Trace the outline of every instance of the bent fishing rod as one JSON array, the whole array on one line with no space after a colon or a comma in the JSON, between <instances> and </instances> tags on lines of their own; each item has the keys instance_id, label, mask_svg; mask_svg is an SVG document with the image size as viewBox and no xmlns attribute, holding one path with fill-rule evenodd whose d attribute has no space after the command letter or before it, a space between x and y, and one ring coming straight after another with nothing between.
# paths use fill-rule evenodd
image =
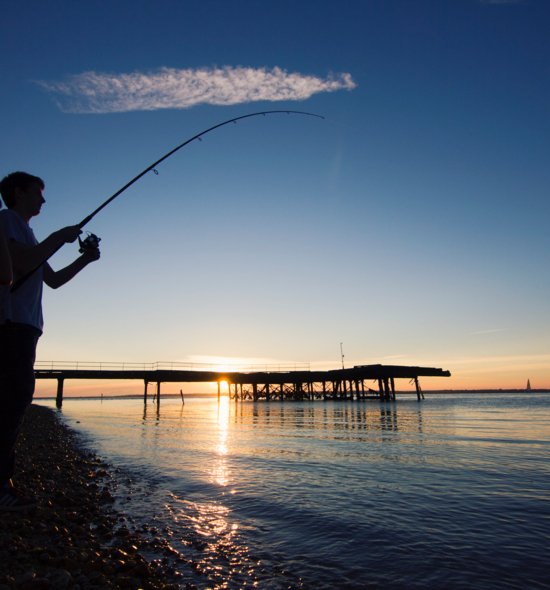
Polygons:
<instances>
[{"instance_id":1,"label":"bent fishing rod","mask_svg":"<svg viewBox=\"0 0 550 590\"><path fill-rule=\"evenodd\" d=\"M185 141L174 148L143 170L107 199L98 207L81 221L77 225L81 229L85 226L102 210L146 174L151 171L158 175L156 167L178 151L192 142L196 140L200 141L203 136L223 126L248 118L257 116L275 114L292 114L310 116L325 119L322 115L302 111L288 110L271 110L267 111L256 112L243 115L224 121L198 133ZM51 254L32 270L18 279L11 288L11 292L15 291L24 284L29 277L60 249L65 244L61 244L58 248L54 250ZM100 240L101 239L91 233L84 241L79 240L81 246L80 251L83 252L87 249L97 248Z\"/></svg>"}]
</instances>

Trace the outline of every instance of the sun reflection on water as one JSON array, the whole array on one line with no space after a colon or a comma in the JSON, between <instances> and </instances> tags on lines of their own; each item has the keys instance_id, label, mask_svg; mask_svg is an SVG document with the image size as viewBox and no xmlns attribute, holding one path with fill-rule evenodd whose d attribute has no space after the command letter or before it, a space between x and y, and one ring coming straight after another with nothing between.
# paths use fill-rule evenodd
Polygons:
<instances>
[{"instance_id":1,"label":"sun reflection on water","mask_svg":"<svg viewBox=\"0 0 550 590\"><path fill-rule=\"evenodd\" d=\"M256 563L250 558L248 546L239 538L239 528L237 522L232 522L230 509L218 502L197 502L181 499L173 495L167 508L171 515L171 519L174 524L174 537L178 539L180 554L186 563L192 562L194 571L202 577L202 582L208 581L208 588L219 590L223 588L247 588L256 586Z\"/></svg>"},{"instance_id":2,"label":"sun reflection on water","mask_svg":"<svg viewBox=\"0 0 550 590\"><path fill-rule=\"evenodd\" d=\"M217 485L225 487L229 485L230 480L229 476L230 474L227 457L229 452L228 447L229 430L230 402L228 396L221 396L217 405L217 441L215 457L211 473L211 481Z\"/></svg>"}]
</instances>

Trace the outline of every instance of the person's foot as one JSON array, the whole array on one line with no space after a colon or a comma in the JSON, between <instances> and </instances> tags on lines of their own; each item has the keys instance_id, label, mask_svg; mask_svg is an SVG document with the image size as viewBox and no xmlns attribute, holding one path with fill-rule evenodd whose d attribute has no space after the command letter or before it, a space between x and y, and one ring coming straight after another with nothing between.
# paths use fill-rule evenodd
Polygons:
<instances>
[{"instance_id":1,"label":"person's foot","mask_svg":"<svg viewBox=\"0 0 550 590\"><path fill-rule=\"evenodd\" d=\"M26 496L19 491L12 485L9 484L0 488L0 512L21 512L31 510L36 507L36 502L33 498Z\"/></svg>"}]
</instances>

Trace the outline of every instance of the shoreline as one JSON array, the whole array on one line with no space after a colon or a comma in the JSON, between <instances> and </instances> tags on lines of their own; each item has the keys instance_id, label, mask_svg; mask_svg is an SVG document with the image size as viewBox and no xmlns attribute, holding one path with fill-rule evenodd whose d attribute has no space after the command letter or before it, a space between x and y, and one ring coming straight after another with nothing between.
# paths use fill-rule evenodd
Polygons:
<instances>
[{"instance_id":1,"label":"shoreline","mask_svg":"<svg viewBox=\"0 0 550 590\"><path fill-rule=\"evenodd\" d=\"M114 507L115 483L108 465L79 441L78 434L63 423L53 409L33 404L27 411L17 449L16 485L23 491L36 497L39 506L28 512L0 512L0 590L33 588L62 590L71 588L82 590L118 588L157 590L193 589L197 586L191 582L193 563L185 564L183 569L189 569L189 580L184 580L171 564L174 556L167 542L127 528L123 514Z\"/></svg>"}]
</instances>

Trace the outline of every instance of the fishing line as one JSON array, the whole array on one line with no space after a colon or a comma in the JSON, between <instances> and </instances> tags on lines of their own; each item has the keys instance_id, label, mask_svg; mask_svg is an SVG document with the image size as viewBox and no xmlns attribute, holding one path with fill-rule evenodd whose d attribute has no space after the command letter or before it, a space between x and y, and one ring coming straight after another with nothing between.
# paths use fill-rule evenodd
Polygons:
<instances>
[{"instance_id":1,"label":"fishing line","mask_svg":"<svg viewBox=\"0 0 550 590\"><path fill-rule=\"evenodd\" d=\"M98 213L140 179L146 174L151 171L158 175L157 166L181 149L192 142L196 140L202 141L203 136L221 127L231 123L236 123L240 120L261 115L282 114L292 115L291 114L310 116L322 119L325 118L320 115L307 112L291 110L271 110L251 113L230 119L217 124L197 134L183 142L165 154L160 158L143 170L107 199L91 213L83 219L77 225L81 229L89 223ZM65 244L61 244L57 249L32 270L17 280L13 285L11 289L12 292L16 291L34 272L61 248ZM100 238L91 233L84 241L80 241L81 248L80 251L84 251L87 248L97 248Z\"/></svg>"}]
</instances>

